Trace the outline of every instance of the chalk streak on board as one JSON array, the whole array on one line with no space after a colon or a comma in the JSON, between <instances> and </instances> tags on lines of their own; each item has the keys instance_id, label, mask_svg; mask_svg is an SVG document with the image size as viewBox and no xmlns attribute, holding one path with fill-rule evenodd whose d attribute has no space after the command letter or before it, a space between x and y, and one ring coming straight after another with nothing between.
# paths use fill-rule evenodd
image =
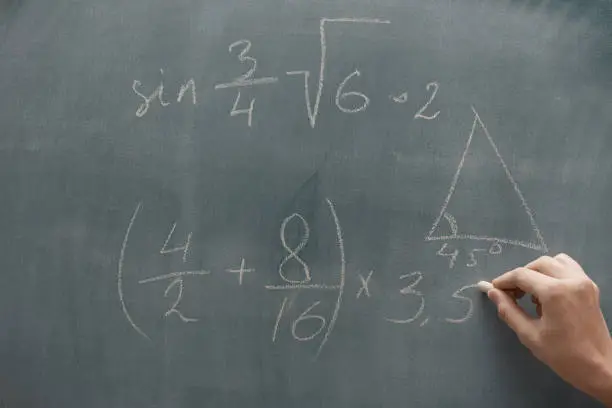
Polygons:
<instances>
[{"instance_id":1,"label":"chalk streak on board","mask_svg":"<svg viewBox=\"0 0 612 408\"><path fill-rule=\"evenodd\" d=\"M222 83L215 85L214 89L224 89L236 87L241 87L261 85L277 83L279 79L276 77L264 77L260 78L245 80L246 79L231 82L229 83Z\"/></svg>"},{"instance_id":2,"label":"chalk streak on board","mask_svg":"<svg viewBox=\"0 0 612 408\"><path fill-rule=\"evenodd\" d=\"M434 241L457 240L467 240L482 241L495 242L499 244L505 244L523 247L529 249L546 252L547 250L540 245L523 241L503 238L499 238L484 236L469 234L462 234L458 235L448 235L428 237L427 236L426 241Z\"/></svg>"},{"instance_id":3,"label":"chalk streak on board","mask_svg":"<svg viewBox=\"0 0 612 408\"><path fill-rule=\"evenodd\" d=\"M136 207L126 230L120 253L118 264L117 283L118 294L123 313L132 327L142 336L148 340L152 340L147 335L133 320L128 310L124 299L123 284L123 266L125 257L125 253L131 231L135 221L142 207L142 202L139 202Z\"/></svg>"},{"instance_id":4,"label":"chalk streak on board","mask_svg":"<svg viewBox=\"0 0 612 408\"><path fill-rule=\"evenodd\" d=\"M451 235L453 236L457 236L458 232L458 228L457 223L454 217L449 213L445 211L444 213L444 217L447 221L448 222L451 229Z\"/></svg>"},{"instance_id":5,"label":"chalk streak on board","mask_svg":"<svg viewBox=\"0 0 612 408\"><path fill-rule=\"evenodd\" d=\"M341 226L333 203L328 197L326 200L336 228L336 235L340 258L340 278L338 295L334 311L331 318L326 332L315 357L316 359L320 354L322 349L326 343L335 325L338 316L344 290L346 274L346 263L344 243Z\"/></svg>"},{"instance_id":6,"label":"chalk streak on board","mask_svg":"<svg viewBox=\"0 0 612 408\"><path fill-rule=\"evenodd\" d=\"M268 290L336 290L341 289L339 285L312 284L311 284L289 284L285 285L267 285L264 287Z\"/></svg>"},{"instance_id":7,"label":"chalk streak on board","mask_svg":"<svg viewBox=\"0 0 612 408\"><path fill-rule=\"evenodd\" d=\"M408 99L408 95L407 92L405 92L400 95L394 96L395 95L390 95L389 98L393 101L397 103L402 103L400 104L406 103Z\"/></svg>"},{"instance_id":8,"label":"chalk streak on board","mask_svg":"<svg viewBox=\"0 0 612 408\"><path fill-rule=\"evenodd\" d=\"M152 277L144 279L139 281L139 284L149 283L151 282L169 279L175 277L199 275L207 275L211 273L210 271L202 270L197 270L195 271L186 271L174 272L162 275Z\"/></svg>"}]
</instances>

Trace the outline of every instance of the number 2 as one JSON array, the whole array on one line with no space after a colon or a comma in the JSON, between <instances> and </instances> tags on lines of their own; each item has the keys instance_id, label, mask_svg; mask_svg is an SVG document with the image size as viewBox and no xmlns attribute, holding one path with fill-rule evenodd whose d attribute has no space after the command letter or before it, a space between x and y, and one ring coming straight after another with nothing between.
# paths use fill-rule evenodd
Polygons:
<instances>
[{"instance_id":1,"label":"number 2","mask_svg":"<svg viewBox=\"0 0 612 408\"><path fill-rule=\"evenodd\" d=\"M185 317L177 308L182 299L183 293L183 280L180 278L176 278L178 279L173 280L166 289L164 293L164 297L168 297L168 295L171 289L176 286L178 287L177 297L170 309L165 313L165 317L167 317L174 313L185 323L194 322L198 321L198 319Z\"/></svg>"},{"instance_id":2,"label":"number 2","mask_svg":"<svg viewBox=\"0 0 612 408\"><path fill-rule=\"evenodd\" d=\"M414 117L416 119L422 118L423 119L430 120L434 119L439 115L440 111L436 111L433 115L424 115L424 111L428 108L435 98L439 88L439 84L435 81L427 84L426 89L428 92L433 86L433 90L428 101L419 110Z\"/></svg>"}]
</instances>

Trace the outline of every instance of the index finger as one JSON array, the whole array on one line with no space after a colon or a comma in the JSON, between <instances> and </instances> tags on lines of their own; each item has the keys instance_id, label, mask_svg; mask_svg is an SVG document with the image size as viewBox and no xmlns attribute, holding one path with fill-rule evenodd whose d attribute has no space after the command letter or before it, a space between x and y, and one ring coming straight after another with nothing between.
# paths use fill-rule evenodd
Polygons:
<instances>
[{"instance_id":1,"label":"index finger","mask_svg":"<svg viewBox=\"0 0 612 408\"><path fill-rule=\"evenodd\" d=\"M580 264L570 256L564 253L558 253L554 258L563 265L567 266L569 271L568 275L584 277L587 276Z\"/></svg>"},{"instance_id":2,"label":"index finger","mask_svg":"<svg viewBox=\"0 0 612 408\"><path fill-rule=\"evenodd\" d=\"M532 261L525 265L525 268L531 269L541 273L548 276L556 278L562 278L567 276L564 266L558 259L546 255L538 258Z\"/></svg>"},{"instance_id":3,"label":"index finger","mask_svg":"<svg viewBox=\"0 0 612 408\"><path fill-rule=\"evenodd\" d=\"M539 297L541 293L555 281L555 279L533 270L524 267L520 267L506 273L493 280L492 283L497 289L506 290L520 289L521 290Z\"/></svg>"}]
</instances>

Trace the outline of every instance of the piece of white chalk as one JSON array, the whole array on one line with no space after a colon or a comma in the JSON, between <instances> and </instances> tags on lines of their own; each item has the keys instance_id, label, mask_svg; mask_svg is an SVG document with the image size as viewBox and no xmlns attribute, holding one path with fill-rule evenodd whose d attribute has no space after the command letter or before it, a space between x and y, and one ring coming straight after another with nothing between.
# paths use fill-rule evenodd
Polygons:
<instances>
[{"instance_id":1,"label":"piece of white chalk","mask_svg":"<svg viewBox=\"0 0 612 408\"><path fill-rule=\"evenodd\" d=\"M478 289L482 292L484 293L488 293L490 290L494 288L494 287L490 282L484 281L479 281L477 284Z\"/></svg>"}]
</instances>

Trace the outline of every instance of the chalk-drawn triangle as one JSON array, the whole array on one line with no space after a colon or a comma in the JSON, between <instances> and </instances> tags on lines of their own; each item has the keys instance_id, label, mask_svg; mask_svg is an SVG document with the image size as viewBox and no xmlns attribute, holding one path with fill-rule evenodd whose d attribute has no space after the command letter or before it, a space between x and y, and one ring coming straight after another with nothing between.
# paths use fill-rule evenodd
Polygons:
<instances>
[{"instance_id":1,"label":"chalk-drawn triangle","mask_svg":"<svg viewBox=\"0 0 612 408\"><path fill-rule=\"evenodd\" d=\"M533 214L496 145L476 110L472 107L474 118L470 134L457 169L455 173L448 193L439 214L425 238L426 241L460 240L486 241L518 246L546 253L548 249L534 218ZM505 192L506 198L502 201L503 207L491 205L503 217L512 217L513 224L523 223L529 231L526 237L521 237L525 231L520 232L518 237L507 236L503 233L496 231L492 234L476 231L466 223L456 214L449 212L449 208L458 198L457 187L467 160L478 160L482 157L470 153L475 134L482 134L486 140L485 144L492 148L491 155L489 163L493 163L500 168L499 177L506 180L501 183L504 188L507 181L508 187ZM463 217L472 219L479 216L477 212L477 206L471 207L471 202L459 202L460 208L464 210ZM488 174L483 174L483 170L476 165L472 168L471 173L481 175L481 179L486 179ZM480 204L486 203L487 198L477 191L476 197ZM469 190L474 186L460 185L460 189ZM509 209L508 204L515 204L513 208ZM501 223L496 223L498 228Z\"/></svg>"}]
</instances>

